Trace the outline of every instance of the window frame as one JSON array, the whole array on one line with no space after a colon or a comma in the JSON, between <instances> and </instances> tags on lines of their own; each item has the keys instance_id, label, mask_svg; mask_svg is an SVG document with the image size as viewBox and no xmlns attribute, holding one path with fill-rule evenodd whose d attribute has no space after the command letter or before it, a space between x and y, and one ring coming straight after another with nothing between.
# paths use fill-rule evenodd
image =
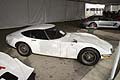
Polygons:
<instances>
[{"instance_id":1,"label":"window frame","mask_svg":"<svg viewBox=\"0 0 120 80\"><path fill-rule=\"evenodd\" d=\"M48 29L46 29L45 28L45 33L47 37L48 35L48 39L51 40L59 39L65 36L66 35L66 31L65 34L65 35L60 34L63 36L56 38L51 38L48 32L47 31ZM53 28L48 28L50 29L54 29L55 28L59 31L60 31L57 27L51 27ZM63 32L64 32L64 31L63 30Z\"/></svg>"},{"instance_id":2,"label":"window frame","mask_svg":"<svg viewBox=\"0 0 120 80\"><path fill-rule=\"evenodd\" d=\"M48 38L45 32L45 30L35 29L31 30L22 31L21 34L26 37L35 39L48 40L49 40L49 36ZM37 36L32 34L34 33L32 33L33 31L40 31L44 34L46 38L41 38L31 37L33 36ZM29 36L28 35L24 35L27 33L26 32L28 32ZM36 33L37 33L38 32L36 32Z\"/></svg>"}]
</instances>

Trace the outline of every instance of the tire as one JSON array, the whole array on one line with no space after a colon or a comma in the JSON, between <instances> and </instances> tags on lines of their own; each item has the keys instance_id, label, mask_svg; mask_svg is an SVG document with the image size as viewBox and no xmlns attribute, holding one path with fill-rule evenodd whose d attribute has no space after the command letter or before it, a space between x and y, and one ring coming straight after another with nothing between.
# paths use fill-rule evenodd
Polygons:
<instances>
[{"instance_id":1,"label":"tire","mask_svg":"<svg viewBox=\"0 0 120 80\"><path fill-rule=\"evenodd\" d=\"M96 29L97 28L97 24L94 22L90 23L89 26L91 28L95 28Z\"/></svg>"},{"instance_id":2,"label":"tire","mask_svg":"<svg viewBox=\"0 0 120 80\"><path fill-rule=\"evenodd\" d=\"M81 50L79 54L77 59L78 59L79 62L85 65L92 66L96 64L97 64L100 59L100 54L96 49L92 48L86 48L82 50Z\"/></svg>"},{"instance_id":3,"label":"tire","mask_svg":"<svg viewBox=\"0 0 120 80\"><path fill-rule=\"evenodd\" d=\"M119 25L118 30L120 30L120 26Z\"/></svg>"},{"instance_id":4,"label":"tire","mask_svg":"<svg viewBox=\"0 0 120 80\"><path fill-rule=\"evenodd\" d=\"M18 43L16 46L18 53L22 56L29 56L32 52L30 48L27 44L22 42L23 43Z\"/></svg>"}]
</instances>

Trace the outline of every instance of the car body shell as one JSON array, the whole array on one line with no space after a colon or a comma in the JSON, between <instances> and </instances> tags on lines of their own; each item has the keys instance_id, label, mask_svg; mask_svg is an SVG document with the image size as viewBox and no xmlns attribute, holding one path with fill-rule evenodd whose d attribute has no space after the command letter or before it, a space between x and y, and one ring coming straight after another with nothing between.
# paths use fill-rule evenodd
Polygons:
<instances>
[{"instance_id":1,"label":"car body shell","mask_svg":"<svg viewBox=\"0 0 120 80\"><path fill-rule=\"evenodd\" d=\"M104 28L119 28L120 26L120 21L112 19L113 18L108 18L101 16L94 15L96 16L91 16L87 18L83 21L83 23L86 27L90 27L90 24L95 23L97 28L101 28L99 27Z\"/></svg>"},{"instance_id":2,"label":"car body shell","mask_svg":"<svg viewBox=\"0 0 120 80\"><path fill-rule=\"evenodd\" d=\"M34 68L32 68L24 64L16 58L13 58L6 54L7 53L0 52L0 80L4 80L4 78L1 76L6 75L6 76L9 75L7 76L11 75L15 77L15 79L13 77L13 80L26 80L28 79L34 70ZM9 77L6 79L5 80L10 80L12 79L8 79L11 77Z\"/></svg>"},{"instance_id":3,"label":"car body shell","mask_svg":"<svg viewBox=\"0 0 120 80\"><path fill-rule=\"evenodd\" d=\"M33 53L38 54L46 55L51 56L59 57L70 58L77 59L77 57L79 53L81 50L90 47L88 48L93 48L97 50L100 54L101 55L108 55L112 54L111 49L112 49L112 45L105 41L101 39L94 35L87 33L66 33L66 35L62 37L57 39L54 39L50 40L52 39L47 40L37 39L27 37L22 35L21 33L28 30L41 29L48 29L56 26L52 24L43 24L36 26L32 26L28 28L17 31L8 35L7 35L6 39L7 43L13 47L17 48L15 47L16 43L21 42L23 42L29 45Z\"/></svg>"}]
</instances>

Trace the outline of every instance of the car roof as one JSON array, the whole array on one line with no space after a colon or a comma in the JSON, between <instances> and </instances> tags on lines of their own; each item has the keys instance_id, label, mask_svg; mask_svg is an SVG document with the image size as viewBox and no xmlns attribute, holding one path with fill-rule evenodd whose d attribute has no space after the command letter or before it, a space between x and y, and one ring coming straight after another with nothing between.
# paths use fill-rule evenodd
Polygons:
<instances>
[{"instance_id":1,"label":"car roof","mask_svg":"<svg viewBox=\"0 0 120 80\"><path fill-rule=\"evenodd\" d=\"M43 30L55 27L55 25L53 24L36 24L38 25L33 25L29 27L22 29L22 31L28 30L39 29Z\"/></svg>"},{"instance_id":2,"label":"car roof","mask_svg":"<svg viewBox=\"0 0 120 80\"><path fill-rule=\"evenodd\" d=\"M93 15L91 16L90 16L87 18L92 17L104 17L100 15Z\"/></svg>"}]
</instances>

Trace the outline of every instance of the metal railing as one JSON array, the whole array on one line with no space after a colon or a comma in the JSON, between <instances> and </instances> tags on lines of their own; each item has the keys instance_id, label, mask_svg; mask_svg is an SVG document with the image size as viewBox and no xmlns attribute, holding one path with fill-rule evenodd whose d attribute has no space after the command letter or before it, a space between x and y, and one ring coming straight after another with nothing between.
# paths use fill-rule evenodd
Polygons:
<instances>
[{"instance_id":1,"label":"metal railing","mask_svg":"<svg viewBox=\"0 0 120 80\"><path fill-rule=\"evenodd\" d=\"M110 77L108 80L114 80L116 76L116 72L119 72L117 68L118 68L119 64L118 66L120 58L120 42L119 40L119 44L116 51L116 55L114 59L115 59L114 62L113 68L112 69Z\"/></svg>"}]
</instances>

